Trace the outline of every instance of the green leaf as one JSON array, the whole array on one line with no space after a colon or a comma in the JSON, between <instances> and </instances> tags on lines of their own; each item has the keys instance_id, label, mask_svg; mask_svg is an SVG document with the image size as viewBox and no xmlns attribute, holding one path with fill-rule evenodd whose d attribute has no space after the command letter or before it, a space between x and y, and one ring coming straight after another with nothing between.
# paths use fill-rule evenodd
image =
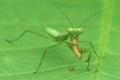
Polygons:
<instances>
[{"instance_id":1,"label":"green leaf","mask_svg":"<svg viewBox=\"0 0 120 80\"><path fill-rule=\"evenodd\" d=\"M120 1L116 2L114 1L116 0L89 0L91 1L85 0L65 0L61 1L53 0L1 0L0 3L0 43L1 41L0 48L0 80L120 80L120 64L119 44L120 46L119 29L119 5ZM87 71L86 66L87 68L87 63L84 62L87 58L88 54L83 54L83 58L82 60L78 60L71 50L65 45L67 44L62 44L53 48L49 49L44 61L43 61L42 65L37 74L33 74L33 73L37 68L39 63L46 48L51 46L52 45L57 44L57 42L29 33L26 34L20 39L11 44L7 42L6 43L6 39L13 40L26 30L30 30L38 33L43 34L49 37L47 34L46 29L48 26L57 30L62 33L66 32L68 27L72 27L71 25L65 17L55 6L59 6L70 19L71 21L76 27L85 20L97 12L106 7L110 6L111 4L111 8L107 9L100 14L93 18L82 26L80 26L84 29L84 33L80 35L80 40L91 41L93 44L97 52L101 57L101 58L96 57L96 56L93 52L90 67L90 71ZM83 47L88 48L92 48L87 44L80 43L80 48ZM75 70L73 71L69 71L69 70L72 66Z\"/></svg>"}]
</instances>

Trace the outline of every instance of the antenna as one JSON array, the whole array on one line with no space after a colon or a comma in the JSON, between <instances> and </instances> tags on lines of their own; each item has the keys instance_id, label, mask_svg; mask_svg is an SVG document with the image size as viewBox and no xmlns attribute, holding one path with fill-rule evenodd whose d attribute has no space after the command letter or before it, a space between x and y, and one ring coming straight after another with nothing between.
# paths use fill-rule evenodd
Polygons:
<instances>
[{"instance_id":1,"label":"antenna","mask_svg":"<svg viewBox=\"0 0 120 80\"><path fill-rule=\"evenodd\" d=\"M71 21L65 13L57 6L56 7L65 17L73 27L74 27L73 23Z\"/></svg>"},{"instance_id":2,"label":"antenna","mask_svg":"<svg viewBox=\"0 0 120 80\"><path fill-rule=\"evenodd\" d=\"M79 27L86 23L86 22L90 20L105 10L111 7L112 6L109 6L99 11L85 20L77 27Z\"/></svg>"}]
</instances>

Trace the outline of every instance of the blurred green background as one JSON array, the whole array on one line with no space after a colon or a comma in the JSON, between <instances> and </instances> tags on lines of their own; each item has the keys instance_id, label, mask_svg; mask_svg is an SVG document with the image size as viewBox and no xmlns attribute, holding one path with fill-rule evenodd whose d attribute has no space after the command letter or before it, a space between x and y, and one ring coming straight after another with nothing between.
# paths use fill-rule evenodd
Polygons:
<instances>
[{"instance_id":1,"label":"blurred green background","mask_svg":"<svg viewBox=\"0 0 120 80\"><path fill-rule=\"evenodd\" d=\"M120 53L119 55L120 50L119 48L120 42L119 33L120 35L119 28L119 13L120 15L119 7L120 1L116 0L0 0L0 80L120 80ZM66 32L68 27L72 27L71 25L62 14L56 7L58 5L71 20L73 24L77 27L79 25L85 20L97 12L106 7L110 6L111 4L111 8L107 9L100 14L93 18L82 26L80 27L84 28L84 33L80 35L80 40L91 41L96 49L97 53L101 56L103 56L103 58L101 59L97 57L93 53L91 62L90 67L91 71L87 71L86 69L87 63L86 65L85 61L87 57L87 53L83 55L83 60L78 60L74 55L72 51L64 44L51 49L49 51L41 67L41 68L37 74L33 74L33 73L36 69L40 61L42 55L45 49L50 46L57 43L50 40L42 38L32 34L27 34L19 40L12 44L7 43L4 39L9 39L11 40L15 38L20 35L20 34L26 30L31 30L38 33L47 35L46 28L49 25L53 28L61 32ZM83 47L90 48L89 44L84 44L80 43L80 46ZM69 71L69 67L74 67L76 71Z\"/></svg>"}]
</instances>

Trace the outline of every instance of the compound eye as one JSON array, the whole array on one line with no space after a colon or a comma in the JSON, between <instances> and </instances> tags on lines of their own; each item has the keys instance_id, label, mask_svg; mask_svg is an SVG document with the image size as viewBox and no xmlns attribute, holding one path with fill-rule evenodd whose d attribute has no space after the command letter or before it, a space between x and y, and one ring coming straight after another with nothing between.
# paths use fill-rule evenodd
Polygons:
<instances>
[{"instance_id":1,"label":"compound eye","mask_svg":"<svg viewBox=\"0 0 120 80\"><path fill-rule=\"evenodd\" d=\"M83 28L79 28L78 30L79 32L83 32Z\"/></svg>"},{"instance_id":2,"label":"compound eye","mask_svg":"<svg viewBox=\"0 0 120 80\"><path fill-rule=\"evenodd\" d=\"M72 32L73 30L73 28L68 28L68 32Z\"/></svg>"}]
</instances>

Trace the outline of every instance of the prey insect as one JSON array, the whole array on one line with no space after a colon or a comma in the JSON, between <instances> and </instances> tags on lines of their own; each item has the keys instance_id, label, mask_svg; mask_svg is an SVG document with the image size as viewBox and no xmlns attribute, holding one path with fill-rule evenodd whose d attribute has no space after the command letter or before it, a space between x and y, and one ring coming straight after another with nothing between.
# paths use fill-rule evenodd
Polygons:
<instances>
[{"instance_id":1,"label":"prey insect","mask_svg":"<svg viewBox=\"0 0 120 80\"><path fill-rule=\"evenodd\" d=\"M96 15L100 13L106 9L110 7L108 7L103 9L93 15L84 21L76 28L74 26L71 21L62 10L58 7L57 8L65 17L70 23L73 27L67 29L67 32L63 33L59 33L59 32L53 29L48 27L47 29L46 29L49 35L53 40L57 42L57 44L55 44L45 49L44 53L43 54L39 64L35 72L33 73L37 73L39 70L42 64L49 49L53 48L54 47L58 46L63 43L65 43L73 52L77 58L81 60L84 53L87 53L85 52L89 53L88 56L87 60L85 61L89 64L87 64L87 68L88 72L90 70L89 68L91 57L92 51L99 57L97 54L97 53L93 45L90 41L79 41L79 34L80 36L83 32L84 31L82 27L81 29L80 26L81 26L92 18L96 16ZM44 36L46 35L41 34L28 30L25 31L17 37L16 38L12 40L7 40L9 39L5 40L10 43L12 43L18 40L22 37L27 33L31 33L37 35L41 37L49 39L47 38L49 37ZM91 47L93 50L92 50L88 48L79 48L79 43L88 43ZM73 71L73 68L70 68L71 71Z\"/></svg>"}]
</instances>

